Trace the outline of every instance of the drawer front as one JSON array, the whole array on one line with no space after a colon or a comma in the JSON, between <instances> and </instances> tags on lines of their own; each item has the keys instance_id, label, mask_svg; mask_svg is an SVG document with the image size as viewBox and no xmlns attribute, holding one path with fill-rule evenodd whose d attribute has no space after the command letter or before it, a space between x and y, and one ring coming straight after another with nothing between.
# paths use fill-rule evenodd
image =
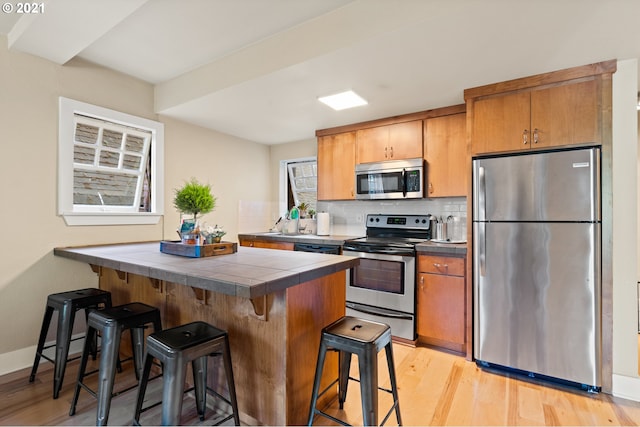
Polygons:
<instances>
[{"instance_id":1,"label":"drawer front","mask_svg":"<svg viewBox=\"0 0 640 427\"><path fill-rule=\"evenodd\" d=\"M241 239L240 242L240 246L245 246L249 247L262 248L272 249L287 250L293 251L294 244L290 242L268 241Z\"/></svg>"},{"instance_id":2,"label":"drawer front","mask_svg":"<svg viewBox=\"0 0 640 427\"><path fill-rule=\"evenodd\" d=\"M455 276L465 276L465 262L464 258L442 256L426 255L420 255L418 258L418 271L424 273L439 274Z\"/></svg>"}]
</instances>

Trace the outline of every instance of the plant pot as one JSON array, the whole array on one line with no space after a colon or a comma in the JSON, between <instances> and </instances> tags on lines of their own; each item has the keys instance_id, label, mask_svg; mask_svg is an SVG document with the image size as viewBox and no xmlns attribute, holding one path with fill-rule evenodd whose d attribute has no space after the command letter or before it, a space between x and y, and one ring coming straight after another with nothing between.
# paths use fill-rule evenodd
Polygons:
<instances>
[{"instance_id":1,"label":"plant pot","mask_svg":"<svg viewBox=\"0 0 640 427\"><path fill-rule=\"evenodd\" d=\"M210 235L205 237L205 243L207 244L220 243L223 237L213 236Z\"/></svg>"}]
</instances>

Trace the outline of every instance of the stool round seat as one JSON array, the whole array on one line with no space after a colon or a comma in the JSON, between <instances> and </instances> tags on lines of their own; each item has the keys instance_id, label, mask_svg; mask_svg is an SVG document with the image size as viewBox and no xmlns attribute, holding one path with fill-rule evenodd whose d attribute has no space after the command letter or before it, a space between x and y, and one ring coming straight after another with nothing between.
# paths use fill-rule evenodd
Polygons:
<instances>
[{"instance_id":1,"label":"stool round seat","mask_svg":"<svg viewBox=\"0 0 640 427\"><path fill-rule=\"evenodd\" d=\"M318 398L338 383L338 399L341 410L346 399L348 381L353 379L349 375L352 354L356 354L358 358L363 418L363 426L378 426L378 389L390 393L393 397L393 404L382 421L381 426L385 423L391 414L395 410L398 425L402 425L397 388L390 327L385 324L349 316L345 316L322 329L322 331L308 421L310 427L316 414L323 416L342 425L350 425L345 422L326 413L316 407ZM338 378L331 383L325 390L319 392L320 383L327 351L339 351L339 369ZM378 364L377 353L384 348L385 350L391 386L390 390L378 386Z\"/></svg>"},{"instance_id":2,"label":"stool round seat","mask_svg":"<svg viewBox=\"0 0 640 427\"><path fill-rule=\"evenodd\" d=\"M46 307L29 382L34 382L41 358L48 360L54 364L53 398L57 399L63 383L67 362L78 358L69 359L68 355L71 341L84 337L72 339L72 335L76 312L83 309L88 320L88 309L95 309L100 307L107 308L111 307L111 293L106 291L94 288L82 289L52 294L48 295ZM44 346L52 318L53 312L58 312L56 339L56 344ZM55 346L55 355L53 359L43 354L43 351ZM97 347L95 339L91 343L91 352L95 358Z\"/></svg>"},{"instance_id":3,"label":"stool round seat","mask_svg":"<svg viewBox=\"0 0 640 427\"><path fill-rule=\"evenodd\" d=\"M136 380L140 378L144 353L144 330L149 324L153 325L153 332L162 330L160 312L157 308L141 303L136 302L99 310L89 312L88 321L87 340L82 354L75 391L70 408L69 415L74 415L80 391L82 387L98 400L97 408L96 426L107 425L113 392L115 373L119 361L119 351L122 332L130 329L131 335L134 369ZM102 346L98 374L98 388L97 392L90 389L83 381L85 376L89 375L94 372L86 372L87 361L90 350L86 343L99 331L102 337ZM129 391L132 387L122 391Z\"/></svg>"},{"instance_id":4,"label":"stool round seat","mask_svg":"<svg viewBox=\"0 0 640 427\"><path fill-rule=\"evenodd\" d=\"M155 357L163 365L162 414L161 425L179 425L181 416L184 392L195 390L196 408L201 421L205 419L207 390L231 406L231 414L222 420L218 424L233 418L236 426L240 424L227 332L204 322L198 321L153 333L148 336L145 363L140 381L134 418L134 423L138 426L141 413L155 406L142 407L152 365ZM229 398L225 397L211 388L207 387L207 365L209 356L222 356L227 382ZM184 391L187 363L192 363L194 387Z\"/></svg>"}]
</instances>

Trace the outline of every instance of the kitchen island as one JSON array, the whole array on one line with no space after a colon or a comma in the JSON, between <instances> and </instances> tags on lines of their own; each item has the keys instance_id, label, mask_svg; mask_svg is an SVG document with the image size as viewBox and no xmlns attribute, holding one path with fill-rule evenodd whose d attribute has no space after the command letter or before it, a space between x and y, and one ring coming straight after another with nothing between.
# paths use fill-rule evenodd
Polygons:
<instances>
[{"instance_id":1,"label":"kitchen island","mask_svg":"<svg viewBox=\"0 0 640 427\"><path fill-rule=\"evenodd\" d=\"M345 313L345 270L359 264L357 257L239 247L237 253L203 258L190 258L160 253L160 242L149 242L54 249L54 255L89 264L99 277L99 288L111 291L114 305L138 301L158 307L161 311L163 327L170 327L196 320L203 320L229 332L237 395L243 424L281 425L298 425L306 423L321 329ZM324 386L328 385L337 368L337 357L327 361L335 368L325 369ZM334 397L327 394L327 401ZM209 376L217 378L213 371Z\"/></svg>"}]
</instances>

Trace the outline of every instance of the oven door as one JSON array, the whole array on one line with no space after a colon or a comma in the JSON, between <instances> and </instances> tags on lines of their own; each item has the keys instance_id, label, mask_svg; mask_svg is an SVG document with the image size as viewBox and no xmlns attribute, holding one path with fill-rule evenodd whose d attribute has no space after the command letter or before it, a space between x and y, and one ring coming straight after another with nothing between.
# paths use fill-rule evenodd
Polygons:
<instances>
[{"instance_id":1,"label":"oven door","mask_svg":"<svg viewBox=\"0 0 640 427\"><path fill-rule=\"evenodd\" d=\"M413 316L415 312L415 256L399 255L349 251L345 250L342 255L356 256L361 258L359 265L347 271L347 278L346 301L350 303L363 304L367 306L396 311Z\"/></svg>"}]
</instances>

